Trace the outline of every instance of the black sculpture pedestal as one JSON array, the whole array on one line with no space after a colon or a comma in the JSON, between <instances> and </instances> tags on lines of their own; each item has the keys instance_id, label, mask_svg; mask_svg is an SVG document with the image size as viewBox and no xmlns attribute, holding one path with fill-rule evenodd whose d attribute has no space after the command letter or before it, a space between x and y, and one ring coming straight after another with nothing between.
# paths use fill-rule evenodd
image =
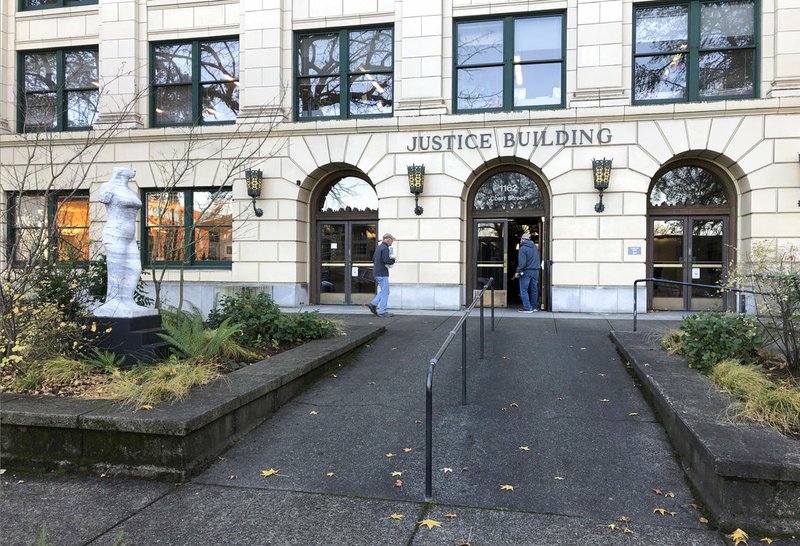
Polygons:
<instances>
[{"instance_id":1,"label":"black sculpture pedestal","mask_svg":"<svg viewBox=\"0 0 800 546\"><path fill-rule=\"evenodd\" d=\"M169 344L157 334L164 332L160 314L135 317L91 317L87 319L87 332L93 346L125 357L124 366L128 367L138 363L149 364L168 355Z\"/></svg>"}]
</instances>

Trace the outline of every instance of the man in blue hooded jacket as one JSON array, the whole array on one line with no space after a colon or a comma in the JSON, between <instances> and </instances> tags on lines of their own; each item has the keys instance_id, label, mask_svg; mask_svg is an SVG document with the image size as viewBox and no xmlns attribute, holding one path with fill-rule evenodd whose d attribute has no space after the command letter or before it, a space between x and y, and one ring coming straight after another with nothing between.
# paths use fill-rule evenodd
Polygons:
<instances>
[{"instance_id":1,"label":"man in blue hooded jacket","mask_svg":"<svg viewBox=\"0 0 800 546\"><path fill-rule=\"evenodd\" d=\"M536 245L532 242L528 233L522 233L518 255L518 263L515 275L519 280L523 308L520 312L527 313L531 313L539 311L538 295L538 280L541 261L540 255Z\"/></svg>"}]
</instances>

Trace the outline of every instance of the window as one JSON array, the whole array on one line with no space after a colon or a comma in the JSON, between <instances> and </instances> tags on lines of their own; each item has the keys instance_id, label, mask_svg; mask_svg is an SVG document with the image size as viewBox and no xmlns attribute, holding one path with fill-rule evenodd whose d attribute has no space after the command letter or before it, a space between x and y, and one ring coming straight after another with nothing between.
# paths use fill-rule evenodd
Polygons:
<instances>
[{"instance_id":1,"label":"window","mask_svg":"<svg viewBox=\"0 0 800 546\"><path fill-rule=\"evenodd\" d=\"M78 6L84 5L97 4L99 0L20 0L20 10L28 10L65 7Z\"/></svg>"},{"instance_id":2,"label":"window","mask_svg":"<svg viewBox=\"0 0 800 546\"><path fill-rule=\"evenodd\" d=\"M634 61L633 78L634 102L673 102L756 97L756 76L758 55L755 0L708 1L692 0L668 5L641 5L634 8Z\"/></svg>"},{"instance_id":3,"label":"window","mask_svg":"<svg viewBox=\"0 0 800 546\"><path fill-rule=\"evenodd\" d=\"M60 261L87 261L89 257L89 199L87 194L71 194L15 193L9 195L9 219L10 231L9 244L11 259L15 262L25 262L35 259L48 259L54 251L56 259Z\"/></svg>"},{"instance_id":4,"label":"window","mask_svg":"<svg viewBox=\"0 0 800 546\"><path fill-rule=\"evenodd\" d=\"M457 112L474 111L504 111L529 108L564 107L565 64L564 60L565 38L564 14L548 14L532 16L459 21L455 22L455 77L454 82L455 108Z\"/></svg>"},{"instance_id":5,"label":"window","mask_svg":"<svg viewBox=\"0 0 800 546\"><path fill-rule=\"evenodd\" d=\"M20 98L21 96L19 131L54 130L58 131L90 128L96 119L99 95L98 58L97 47L87 48L26 52L20 53Z\"/></svg>"},{"instance_id":6,"label":"window","mask_svg":"<svg viewBox=\"0 0 800 546\"><path fill-rule=\"evenodd\" d=\"M145 191L145 242L143 246L146 253L145 261L149 263L167 263L203 266L230 266L232 259L232 193L230 189L215 189L211 190L161 191Z\"/></svg>"},{"instance_id":7,"label":"window","mask_svg":"<svg viewBox=\"0 0 800 546\"><path fill-rule=\"evenodd\" d=\"M344 118L374 116L390 116L393 111L393 32L391 28L368 28L362 29L331 31L298 35L296 39L297 58L296 65L296 77L297 97L295 107L297 119ZM342 93L343 85L348 88Z\"/></svg>"},{"instance_id":8,"label":"window","mask_svg":"<svg viewBox=\"0 0 800 546\"><path fill-rule=\"evenodd\" d=\"M187 125L234 122L239 111L239 40L234 38L212 40L156 44L152 46L152 117L154 126Z\"/></svg>"}]
</instances>

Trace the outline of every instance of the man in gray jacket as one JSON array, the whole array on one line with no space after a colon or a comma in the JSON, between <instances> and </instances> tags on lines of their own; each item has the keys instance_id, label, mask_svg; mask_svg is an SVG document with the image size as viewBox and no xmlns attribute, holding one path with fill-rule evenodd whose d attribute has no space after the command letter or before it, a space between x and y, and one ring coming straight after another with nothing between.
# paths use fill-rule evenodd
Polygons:
<instances>
[{"instance_id":1,"label":"man in gray jacket","mask_svg":"<svg viewBox=\"0 0 800 546\"><path fill-rule=\"evenodd\" d=\"M387 266L395 264L395 260L390 253L390 248L394 241L394 237L391 234L387 233L382 236L382 242L377 246L373 256L373 275L378 289L377 293L370 303L367 305L373 314L380 317L389 317L393 315L387 312L389 292L389 271Z\"/></svg>"},{"instance_id":2,"label":"man in gray jacket","mask_svg":"<svg viewBox=\"0 0 800 546\"><path fill-rule=\"evenodd\" d=\"M529 233L522 233L518 255L518 262L515 277L519 279L520 285L520 292L523 304L523 308L520 312L527 313L531 313L539 311L538 293L538 280L541 263L540 255L536 246L531 240Z\"/></svg>"}]
</instances>

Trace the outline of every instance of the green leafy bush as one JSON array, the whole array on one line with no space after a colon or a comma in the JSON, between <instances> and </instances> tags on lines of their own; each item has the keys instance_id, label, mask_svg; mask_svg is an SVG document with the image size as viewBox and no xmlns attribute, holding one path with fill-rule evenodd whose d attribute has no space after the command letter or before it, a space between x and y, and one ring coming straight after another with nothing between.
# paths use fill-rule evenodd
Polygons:
<instances>
[{"instance_id":1,"label":"green leafy bush","mask_svg":"<svg viewBox=\"0 0 800 546\"><path fill-rule=\"evenodd\" d=\"M268 294L255 292L250 290L244 290L238 294L222 297L218 306L209 313L208 323L210 327L215 328L222 324L225 319L235 320L240 325L240 329L233 338L244 347L255 348L275 346L318 339L332 335L338 331L338 327L334 321L320 318L317 312L311 313L283 314Z\"/></svg>"},{"instance_id":2,"label":"green leafy bush","mask_svg":"<svg viewBox=\"0 0 800 546\"><path fill-rule=\"evenodd\" d=\"M730 313L700 313L684 318L681 328L684 332L682 352L690 367L699 369L703 373L709 372L718 362L728 359L737 359L743 363L752 362L762 345L761 329L755 321L745 315Z\"/></svg>"},{"instance_id":3,"label":"green leafy bush","mask_svg":"<svg viewBox=\"0 0 800 546\"><path fill-rule=\"evenodd\" d=\"M170 343L172 353L179 358L188 359L195 359L207 362L214 361L222 354L225 342L240 330L240 324L231 322L231 318L227 317L211 332L205 330L201 316L197 314L189 314L182 311L175 314L163 313L162 326L166 333L158 334L164 340Z\"/></svg>"}]
</instances>

